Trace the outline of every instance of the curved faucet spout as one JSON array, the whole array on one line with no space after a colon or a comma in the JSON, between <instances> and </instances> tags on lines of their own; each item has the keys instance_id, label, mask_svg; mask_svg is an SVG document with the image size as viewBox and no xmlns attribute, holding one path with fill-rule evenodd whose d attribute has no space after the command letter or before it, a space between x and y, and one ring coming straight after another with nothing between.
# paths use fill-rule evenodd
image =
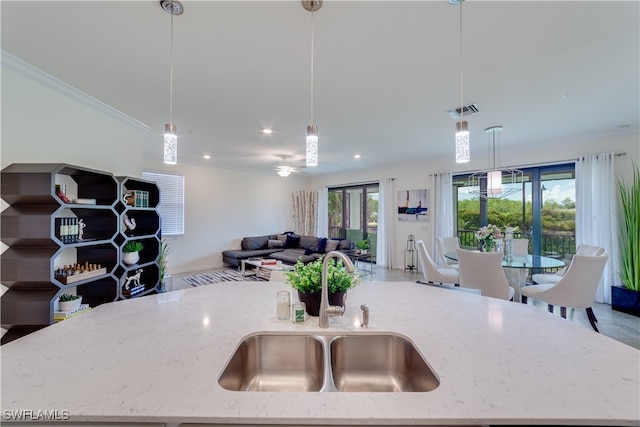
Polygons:
<instances>
[{"instance_id":1,"label":"curved faucet spout","mask_svg":"<svg viewBox=\"0 0 640 427\"><path fill-rule=\"evenodd\" d=\"M319 327L324 328L328 328L329 324L329 316L342 316L344 313L344 308L339 306L330 306L328 300L328 271L329 261L334 258L342 260L348 272L353 274L354 268L353 264L348 256L341 252L337 251L331 251L324 256L321 275L322 284L321 299L319 315Z\"/></svg>"}]
</instances>

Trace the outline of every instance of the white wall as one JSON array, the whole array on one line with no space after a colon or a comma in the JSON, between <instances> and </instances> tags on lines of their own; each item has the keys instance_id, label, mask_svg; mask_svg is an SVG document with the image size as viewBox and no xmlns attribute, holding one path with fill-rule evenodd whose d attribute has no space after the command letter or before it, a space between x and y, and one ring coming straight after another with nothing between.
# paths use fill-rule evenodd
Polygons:
<instances>
[{"instance_id":1,"label":"white wall","mask_svg":"<svg viewBox=\"0 0 640 427\"><path fill-rule=\"evenodd\" d=\"M560 161L572 161L583 155L606 152L628 153L616 158L616 174L623 179L627 179L631 174L633 161L640 166L640 136L637 131L617 134L615 135L538 143L524 149L513 150L502 144L501 166L516 167L538 164L548 164ZM396 166L381 168L372 168L362 171L316 177L310 181L310 188L338 186L359 182L379 181L387 177L396 178L395 191L408 190L429 189L429 206L433 205L432 173L450 171L454 173L488 168L488 142L484 136L481 141L471 140L475 146L471 156L473 160L468 164L456 165L453 158L453 141L451 158L434 158L404 163ZM403 269L403 252L406 247L408 235L413 234L416 240L423 240L429 245L433 238L433 218L426 222L401 222L395 219L393 223L395 230L395 252L393 256L393 265ZM366 154L361 161L366 163Z\"/></svg>"},{"instance_id":2,"label":"white wall","mask_svg":"<svg viewBox=\"0 0 640 427\"><path fill-rule=\"evenodd\" d=\"M200 165L181 163L175 166L167 166L156 162L148 161L144 170L152 172L181 174L185 176L185 234L181 236L164 236L173 250L168 259L168 271L172 274L214 268L222 266L222 251L229 249L239 249L242 237L281 233L293 229L291 198L292 193L306 188L306 180L292 175L287 178L282 178L275 174L263 174L225 169L208 166L204 162Z\"/></svg>"},{"instance_id":3,"label":"white wall","mask_svg":"<svg viewBox=\"0 0 640 427\"><path fill-rule=\"evenodd\" d=\"M12 163L25 162L67 163L113 173L117 175L139 175L142 168L142 150L130 147L141 147L142 138L147 130L146 126L89 96L3 52L1 72L2 93L1 164L3 168Z\"/></svg>"}]
</instances>

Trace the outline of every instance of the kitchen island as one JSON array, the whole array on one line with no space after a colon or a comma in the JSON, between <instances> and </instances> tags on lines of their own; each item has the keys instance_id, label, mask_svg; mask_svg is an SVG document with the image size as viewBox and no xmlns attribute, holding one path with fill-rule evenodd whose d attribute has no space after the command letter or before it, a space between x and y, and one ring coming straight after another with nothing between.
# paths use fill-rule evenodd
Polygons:
<instances>
[{"instance_id":1,"label":"kitchen island","mask_svg":"<svg viewBox=\"0 0 640 427\"><path fill-rule=\"evenodd\" d=\"M397 282L366 282L349 291L345 316L331 318L329 329L318 328L318 318L310 318L302 325L276 319L276 291L291 288L280 282L229 282L101 305L82 315L51 326L2 346L2 398L3 424L17 419L28 420L43 411L49 411L63 421L120 425L143 424L174 426L183 424L382 425L512 425L523 424L590 425L638 425L640 421L640 351L536 307L413 283ZM217 379L242 338L256 332L305 333L397 333L410 338L439 378L439 386L431 392L398 393L350 392L240 392L223 389ZM362 329L360 304L369 305L372 329Z\"/></svg>"}]
</instances>

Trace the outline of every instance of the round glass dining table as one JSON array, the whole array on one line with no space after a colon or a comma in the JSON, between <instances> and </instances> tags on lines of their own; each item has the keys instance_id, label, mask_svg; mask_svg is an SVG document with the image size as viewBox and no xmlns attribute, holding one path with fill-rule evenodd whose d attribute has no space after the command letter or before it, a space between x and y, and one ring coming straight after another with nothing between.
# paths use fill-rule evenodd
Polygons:
<instances>
[{"instance_id":1,"label":"round glass dining table","mask_svg":"<svg viewBox=\"0 0 640 427\"><path fill-rule=\"evenodd\" d=\"M558 259L549 257L527 254L514 254L509 262L503 258L502 263L503 268L518 270L505 270L505 274L509 283L515 290L514 301L519 302L521 297L520 288L526 285L526 278L528 274L528 269L557 269L565 266L564 262ZM444 253L446 258L457 261L458 259L456 251Z\"/></svg>"},{"instance_id":2,"label":"round glass dining table","mask_svg":"<svg viewBox=\"0 0 640 427\"><path fill-rule=\"evenodd\" d=\"M510 268L539 269L545 269L560 268L565 266L564 262L555 258L536 255L525 254L517 255L519 254L514 254L511 261L507 261L504 257L502 261L502 266ZM457 261L458 259L456 251L444 253L446 258Z\"/></svg>"}]
</instances>

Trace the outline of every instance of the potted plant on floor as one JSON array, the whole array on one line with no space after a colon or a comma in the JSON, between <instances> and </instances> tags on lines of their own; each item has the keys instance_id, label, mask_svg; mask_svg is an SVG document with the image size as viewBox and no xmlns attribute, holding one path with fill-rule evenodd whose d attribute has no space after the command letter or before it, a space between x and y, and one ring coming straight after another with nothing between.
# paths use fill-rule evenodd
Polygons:
<instances>
[{"instance_id":1,"label":"potted plant on floor","mask_svg":"<svg viewBox=\"0 0 640 427\"><path fill-rule=\"evenodd\" d=\"M167 257L170 252L171 254L172 248L168 244L167 240L162 240L160 245L160 249L158 257L159 273L159 279L158 292L162 293L167 291L167 283L171 280L171 276L166 272L167 264Z\"/></svg>"},{"instance_id":2,"label":"potted plant on floor","mask_svg":"<svg viewBox=\"0 0 640 427\"><path fill-rule=\"evenodd\" d=\"M318 316L320 304L322 285L321 275L322 269L323 257L306 265L300 260L296 263L292 271L285 272L286 281L298 292L298 297L301 302L305 302L307 313L312 316ZM336 306L342 306L345 298L347 290L360 283L360 277L357 272L349 273L340 260L330 259L327 272L328 276L329 304Z\"/></svg>"},{"instance_id":3,"label":"potted plant on floor","mask_svg":"<svg viewBox=\"0 0 640 427\"><path fill-rule=\"evenodd\" d=\"M633 168L633 176L631 182L626 184L618 178L618 190L620 198L621 214L620 239L620 276L623 287L612 286L612 309L628 313L640 317L640 173L635 162Z\"/></svg>"},{"instance_id":4,"label":"potted plant on floor","mask_svg":"<svg viewBox=\"0 0 640 427\"><path fill-rule=\"evenodd\" d=\"M141 242L135 241L132 240L126 243L122 249L124 254L123 257L123 263L130 265L136 264L139 260L139 252L143 250L144 246Z\"/></svg>"}]
</instances>

